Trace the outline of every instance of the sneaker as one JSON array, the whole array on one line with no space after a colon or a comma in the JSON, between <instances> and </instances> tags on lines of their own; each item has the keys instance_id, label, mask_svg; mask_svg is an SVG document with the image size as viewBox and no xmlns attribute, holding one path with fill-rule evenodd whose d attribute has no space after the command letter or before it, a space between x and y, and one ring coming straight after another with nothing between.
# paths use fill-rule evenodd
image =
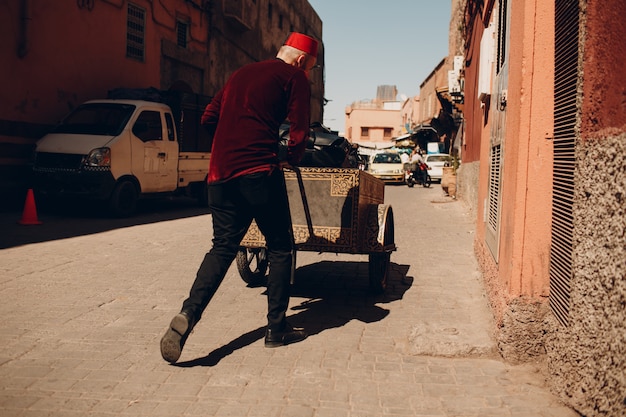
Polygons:
<instances>
[{"instance_id":1,"label":"sneaker","mask_svg":"<svg viewBox=\"0 0 626 417\"><path fill-rule=\"evenodd\" d=\"M269 328L266 330L265 339L265 348L272 348L286 345L294 343L299 342L307 338L307 333L302 329L297 329L287 323L284 329L280 331L273 330Z\"/></svg>"},{"instance_id":2,"label":"sneaker","mask_svg":"<svg viewBox=\"0 0 626 417\"><path fill-rule=\"evenodd\" d=\"M164 360L170 363L175 363L180 357L184 345L195 324L193 321L192 314L186 311L182 311L174 317L171 321L168 329L162 338L160 344L161 353Z\"/></svg>"}]
</instances>

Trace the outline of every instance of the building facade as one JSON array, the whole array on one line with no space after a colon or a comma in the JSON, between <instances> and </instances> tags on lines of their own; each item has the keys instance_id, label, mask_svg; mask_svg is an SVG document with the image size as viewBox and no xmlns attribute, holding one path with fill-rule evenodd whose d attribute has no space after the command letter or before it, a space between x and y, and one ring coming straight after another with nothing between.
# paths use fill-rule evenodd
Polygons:
<instances>
[{"instance_id":1,"label":"building facade","mask_svg":"<svg viewBox=\"0 0 626 417\"><path fill-rule=\"evenodd\" d=\"M428 143L439 142L439 152L457 154L453 147L454 142L462 125L461 108L459 104L461 97L461 92L458 83L458 77L462 63L461 56L455 55L450 50L450 55L442 59L421 84L419 97L420 103L417 122L412 129L412 138L420 148L426 151L429 147Z\"/></svg>"},{"instance_id":2,"label":"building facade","mask_svg":"<svg viewBox=\"0 0 626 417\"><path fill-rule=\"evenodd\" d=\"M619 70L626 62L626 30L620 19L626 10L624 1L556 0L541 2L521 0L467 0L464 15L464 130L461 167L458 174L458 196L468 202L477 216L475 248L497 323L496 336L501 355L510 362L522 362L545 356L553 390L584 416L609 416L626 415L624 370L626 366L626 226L626 116Z\"/></svg>"},{"instance_id":3,"label":"building facade","mask_svg":"<svg viewBox=\"0 0 626 417\"><path fill-rule=\"evenodd\" d=\"M396 86L385 85L377 87L377 95L375 99L355 102L345 108L345 129L344 136L349 140L354 143L368 147L375 147L377 146L388 147L393 145L393 139L402 133L401 115L402 107L402 102L397 100L397 90Z\"/></svg>"},{"instance_id":4,"label":"building facade","mask_svg":"<svg viewBox=\"0 0 626 417\"><path fill-rule=\"evenodd\" d=\"M431 120L437 117L442 107L437 96L437 90L443 86L447 87L448 83L448 70L450 69L449 58L446 57L441 60L426 78L421 82L419 91L420 99L420 111L418 117L417 124L430 124Z\"/></svg>"},{"instance_id":5,"label":"building facade","mask_svg":"<svg viewBox=\"0 0 626 417\"><path fill-rule=\"evenodd\" d=\"M322 41L322 22L307 0L164 0L157 2L145 0L90 0L74 2L60 2L9 0L0 15L0 27L6 28L0 47L3 63L0 67L0 76L5 82L0 103L0 187L5 194L16 189L18 195L24 196L33 144L66 114L79 104L89 99L106 97L110 90L118 88L142 88L153 87L163 90L175 90L206 98L215 94L233 71L245 64L272 58L291 31L303 32ZM311 71L312 95L312 120L322 120L324 89L324 48L321 42L318 61L321 67Z\"/></svg>"}]
</instances>

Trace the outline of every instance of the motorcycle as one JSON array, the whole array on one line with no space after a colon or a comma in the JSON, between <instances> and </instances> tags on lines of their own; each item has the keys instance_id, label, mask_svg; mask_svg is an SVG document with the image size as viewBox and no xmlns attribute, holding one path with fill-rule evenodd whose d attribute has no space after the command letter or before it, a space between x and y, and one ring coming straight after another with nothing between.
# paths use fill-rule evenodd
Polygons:
<instances>
[{"instance_id":1,"label":"motorcycle","mask_svg":"<svg viewBox=\"0 0 626 417\"><path fill-rule=\"evenodd\" d=\"M426 188L430 187L432 181L430 176L428 173L428 169L430 169L427 164L423 163L417 163L414 167L409 166L408 170L406 171L405 180L409 188L411 188L415 185L421 185Z\"/></svg>"}]
</instances>

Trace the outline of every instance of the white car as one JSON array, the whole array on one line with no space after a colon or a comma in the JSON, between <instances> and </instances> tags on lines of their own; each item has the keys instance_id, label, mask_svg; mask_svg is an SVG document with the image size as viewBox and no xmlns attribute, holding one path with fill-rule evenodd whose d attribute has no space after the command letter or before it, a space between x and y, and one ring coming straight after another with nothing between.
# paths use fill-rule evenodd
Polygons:
<instances>
[{"instance_id":1,"label":"white car","mask_svg":"<svg viewBox=\"0 0 626 417\"><path fill-rule=\"evenodd\" d=\"M440 182L442 180L443 172L443 168L446 164L451 162L451 158L449 154L435 153L437 154L428 154L423 158L425 162L429 168L428 172L431 178L431 180Z\"/></svg>"},{"instance_id":2,"label":"white car","mask_svg":"<svg viewBox=\"0 0 626 417\"><path fill-rule=\"evenodd\" d=\"M374 176L382 180L386 183L404 184L405 178L403 164L399 154L394 152L383 152L373 155L371 158L368 171Z\"/></svg>"}]
</instances>

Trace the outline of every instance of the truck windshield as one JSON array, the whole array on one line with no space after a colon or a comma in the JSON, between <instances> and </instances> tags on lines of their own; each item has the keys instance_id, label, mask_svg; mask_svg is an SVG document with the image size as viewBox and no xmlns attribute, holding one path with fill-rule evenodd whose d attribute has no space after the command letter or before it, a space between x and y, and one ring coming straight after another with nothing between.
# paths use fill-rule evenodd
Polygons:
<instances>
[{"instance_id":1,"label":"truck windshield","mask_svg":"<svg viewBox=\"0 0 626 417\"><path fill-rule=\"evenodd\" d=\"M90 103L81 105L64 118L61 123L54 128L53 133L85 134L114 136L119 135L127 123L135 108L135 105L116 103Z\"/></svg>"}]
</instances>

